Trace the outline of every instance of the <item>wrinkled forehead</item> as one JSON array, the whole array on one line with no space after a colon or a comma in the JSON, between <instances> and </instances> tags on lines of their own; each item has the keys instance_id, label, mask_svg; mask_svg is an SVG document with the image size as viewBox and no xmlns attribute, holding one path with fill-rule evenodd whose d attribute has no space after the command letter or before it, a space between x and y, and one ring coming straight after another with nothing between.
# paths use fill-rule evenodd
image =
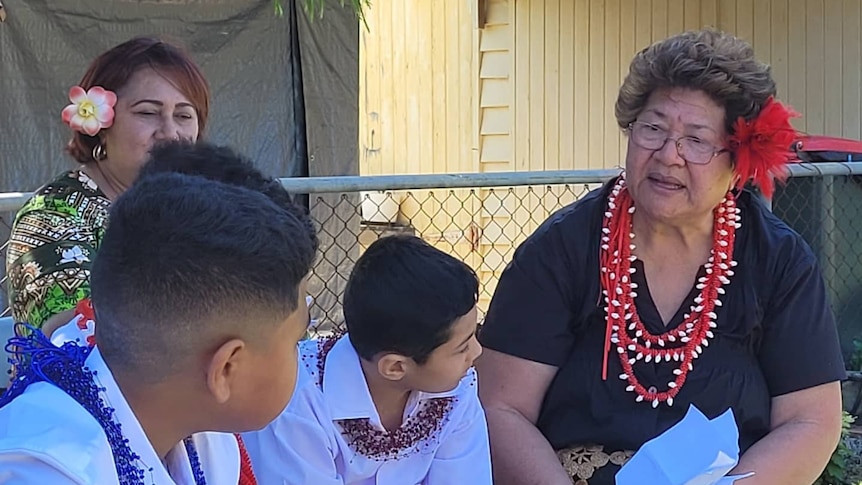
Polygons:
<instances>
[{"instance_id":1,"label":"wrinkled forehead","mask_svg":"<svg viewBox=\"0 0 862 485\"><path fill-rule=\"evenodd\" d=\"M683 129L687 131L709 131L722 136L725 132L725 109L704 92L696 90L677 88L659 89L652 93L638 117L639 120L654 123L660 123L665 126Z\"/></svg>"}]
</instances>

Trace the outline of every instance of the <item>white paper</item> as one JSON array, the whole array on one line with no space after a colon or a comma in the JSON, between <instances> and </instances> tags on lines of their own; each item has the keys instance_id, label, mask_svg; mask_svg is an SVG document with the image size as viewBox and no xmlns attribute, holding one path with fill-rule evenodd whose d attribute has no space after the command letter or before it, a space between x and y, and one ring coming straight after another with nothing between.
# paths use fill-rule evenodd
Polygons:
<instances>
[{"instance_id":1,"label":"white paper","mask_svg":"<svg viewBox=\"0 0 862 485\"><path fill-rule=\"evenodd\" d=\"M754 471L749 473L741 475L728 475L720 479L715 485L731 485L738 480L750 477L755 475Z\"/></svg>"},{"instance_id":2,"label":"white paper","mask_svg":"<svg viewBox=\"0 0 862 485\"><path fill-rule=\"evenodd\" d=\"M745 476L726 477L727 473L735 467L739 459L738 438L738 431L732 410L728 409L725 413L711 420L705 417L693 404L682 420L661 435L644 444L616 475L616 485L637 485L647 483L654 485L729 485Z\"/></svg>"}]
</instances>

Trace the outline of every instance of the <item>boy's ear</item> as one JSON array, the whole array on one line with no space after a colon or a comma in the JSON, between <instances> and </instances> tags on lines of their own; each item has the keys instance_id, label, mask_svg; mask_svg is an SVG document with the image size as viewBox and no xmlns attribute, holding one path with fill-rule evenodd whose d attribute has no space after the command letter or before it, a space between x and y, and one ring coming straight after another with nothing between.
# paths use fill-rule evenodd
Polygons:
<instances>
[{"instance_id":1,"label":"boy's ear","mask_svg":"<svg viewBox=\"0 0 862 485\"><path fill-rule=\"evenodd\" d=\"M377 359L377 369L381 376L388 380L395 381L401 380L407 372L409 364L409 359L403 355L392 353L384 354Z\"/></svg>"},{"instance_id":2,"label":"boy's ear","mask_svg":"<svg viewBox=\"0 0 862 485\"><path fill-rule=\"evenodd\" d=\"M223 344L213 353L207 366L207 388L219 404L223 404L230 398L232 389L235 385L235 381L239 378L239 362L246 347L245 341L238 339L231 339Z\"/></svg>"}]
</instances>

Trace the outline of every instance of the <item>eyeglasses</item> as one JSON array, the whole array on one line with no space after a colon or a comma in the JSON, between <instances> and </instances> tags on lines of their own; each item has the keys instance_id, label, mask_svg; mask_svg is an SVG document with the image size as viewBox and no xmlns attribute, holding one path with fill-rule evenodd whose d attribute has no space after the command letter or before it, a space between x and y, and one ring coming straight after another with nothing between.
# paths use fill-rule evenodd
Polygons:
<instances>
[{"instance_id":1,"label":"eyeglasses","mask_svg":"<svg viewBox=\"0 0 862 485\"><path fill-rule=\"evenodd\" d=\"M631 140L634 144L643 149L656 151L662 149L668 141L673 141L680 157L690 164L707 164L716 156L729 150L725 148L719 148L699 138L691 136L686 136L674 139L670 137L668 131L656 125L646 122L636 121L628 125Z\"/></svg>"}]
</instances>

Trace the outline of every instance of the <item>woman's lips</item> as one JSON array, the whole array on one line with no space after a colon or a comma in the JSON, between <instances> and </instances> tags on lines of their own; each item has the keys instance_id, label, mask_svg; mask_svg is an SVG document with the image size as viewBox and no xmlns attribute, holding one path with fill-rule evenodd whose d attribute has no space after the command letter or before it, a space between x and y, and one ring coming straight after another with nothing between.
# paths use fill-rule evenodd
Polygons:
<instances>
[{"instance_id":1,"label":"woman's lips","mask_svg":"<svg viewBox=\"0 0 862 485\"><path fill-rule=\"evenodd\" d=\"M656 186L666 190L681 190L685 188L685 186L680 180L673 177L664 176L658 175L650 175L647 179L651 182Z\"/></svg>"}]
</instances>

